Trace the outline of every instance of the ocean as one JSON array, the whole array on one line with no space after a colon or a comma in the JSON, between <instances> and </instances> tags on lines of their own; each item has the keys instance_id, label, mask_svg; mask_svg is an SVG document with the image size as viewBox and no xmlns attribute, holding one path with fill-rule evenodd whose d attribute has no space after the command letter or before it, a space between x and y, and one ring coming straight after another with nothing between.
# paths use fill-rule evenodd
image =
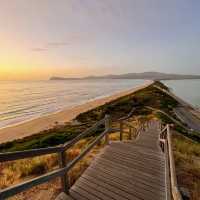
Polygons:
<instances>
[{"instance_id":1,"label":"ocean","mask_svg":"<svg viewBox=\"0 0 200 200\"><path fill-rule=\"evenodd\" d=\"M168 81L161 81L165 84L171 89L173 93L174 93L181 98L195 107L200 108L200 80L172 80Z\"/></svg>"},{"instance_id":2,"label":"ocean","mask_svg":"<svg viewBox=\"0 0 200 200\"><path fill-rule=\"evenodd\" d=\"M56 112L58 112L66 108L67 108L82 104L88 101L104 97L109 96L115 93L126 90L131 89L144 83L144 80L117 80L115 79L109 80L103 79L105 80L78 80L56 81L0 81L0 128L11 126L17 124L36 118ZM177 81L163 81L176 95L182 98L186 101L190 103L194 106L200 107L200 80L179 80Z\"/></svg>"},{"instance_id":3,"label":"ocean","mask_svg":"<svg viewBox=\"0 0 200 200\"><path fill-rule=\"evenodd\" d=\"M69 80L65 81L0 81L0 128L11 126L17 124L36 118L56 112L58 112L66 108L67 108L82 104L88 101L104 97L109 96L115 93L133 88L144 83L144 80Z\"/></svg>"}]
</instances>

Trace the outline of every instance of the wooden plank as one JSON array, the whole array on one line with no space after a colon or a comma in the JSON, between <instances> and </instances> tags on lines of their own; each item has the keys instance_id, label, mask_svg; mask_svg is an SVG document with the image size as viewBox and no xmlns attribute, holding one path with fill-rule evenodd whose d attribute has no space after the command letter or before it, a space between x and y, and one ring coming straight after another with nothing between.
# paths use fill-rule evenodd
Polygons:
<instances>
[{"instance_id":1,"label":"wooden plank","mask_svg":"<svg viewBox=\"0 0 200 200\"><path fill-rule=\"evenodd\" d=\"M159 189L164 191L165 185L165 184L164 180L161 181L156 179L156 180L151 177L153 176L149 176L143 173L140 173L137 171L134 172L136 173L124 171L125 170L119 167L113 168L112 167L112 166L108 164L109 165L103 165L105 164L98 163L98 165L92 165L92 166L88 168L88 171L93 170L96 170L96 172L108 174L110 174L115 177L118 178L125 180L129 179L128 182L133 183L135 183L135 181L140 182L144 185L149 185L147 186L154 187L155 185L156 190L160 190ZM86 172L84 173L87 173L87 171Z\"/></svg>"},{"instance_id":2,"label":"wooden plank","mask_svg":"<svg viewBox=\"0 0 200 200\"><path fill-rule=\"evenodd\" d=\"M95 195L97 194L92 194L95 192L91 192L89 188L89 190L90 191L86 190L86 187L82 186L84 187L80 187L79 185L74 185L76 186L73 186L71 190L74 191L80 195L78 196L82 196L86 199L91 200L100 200L102 199L98 198L99 197ZM79 200L79 198L76 199ZM87 186L87 190L88 188ZM72 195L74 195L73 193Z\"/></svg>"},{"instance_id":3,"label":"wooden plank","mask_svg":"<svg viewBox=\"0 0 200 200\"><path fill-rule=\"evenodd\" d=\"M143 149L140 147L136 147L138 146L132 147L127 149L127 148L123 146L120 146L116 148L120 148L123 151L127 151L127 153L131 152L133 155L134 153L138 155L138 156L141 155L139 156L144 156L150 159L155 160L155 162L162 161L163 159L163 154L162 154L155 152L151 153L153 152L148 151L148 149L144 149L143 147ZM117 152L117 149L116 150Z\"/></svg>"},{"instance_id":4,"label":"wooden plank","mask_svg":"<svg viewBox=\"0 0 200 200\"><path fill-rule=\"evenodd\" d=\"M153 159L153 157L149 158L148 156L143 155L142 157L140 154L139 156L137 152L126 152L121 149L116 150L112 148L106 150L108 151L106 152L111 153L115 153L121 156L127 156L125 157L133 160L134 160L138 159L142 161L155 164L155 160L156 162L156 164L159 165L164 166L165 164L164 159L156 160Z\"/></svg>"},{"instance_id":5,"label":"wooden plank","mask_svg":"<svg viewBox=\"0 0 200 200\"><path fill-rule=\"evenodd\" d=\"M137 153L144 153L150 155L148 156L153 155L155 157L163 158L163 154L162 152L157 150L158 151L150 151L152 150L144 151L147 150L144 146L136 144L130 143L126 143L126 145L122 146L121 144L117 142L113 142L112 145L118 147L122 148L128 151L134 151L134 149L140 152Z\"/></svg>"},{"instance_id":6,"label":"wooden plank","mask_svg":"<svg viewBox=\"0 0 200 200\"><path fill-rule=\"evenodd\" d=\"M95 167L101 164L104 169L107 167L114 170L115 169L121 171L121 173L124 172L128 175L132 177L133 179L135 175L138 174L138 176L142 176L140 178L144 177L144 181L147 177L148 179L148 180L153 182L154 180L157 183L164 183L164 181L163 177L156 176L148 173L149 172L145 172L141 170L139 170L135 168L131 168L127 167L122 164L118 164L118 163L115 164L114 162L110 161L102 160L104 161L98 160L95 164L97 165L93 165L90 167Z\"/></svg>"},{"instance_id":7,"label":"wooden plank","mask_svg":"<svg viewBox=\"0 0 200 200\"><path fill-rule=\"evenodd\" d=\"M110 199L116 200L113 197L107 194L106 195L104 190L104 192L100 191L100 193L97 189L97 187L89 185L85 182L84 183L79 181L78 180L77 184L76 184L74 189L79 191L81 194L85 195L88 199L93 200L97 200L101 199L106 200L112 200Z\"/></svg>"},{"instance_id":8,"label":"wooden plank","mask_svg":"<svg viewBox=\"0 0 200 200\"><path fill-rule=\"evenodd\" d=\"M126 189L125 191L124 188L119 186L118 184L118 186L112 182L107 176L107 179L100 179L96 177L97 178L91 177L93 176L89 176L86 174L81 178L83 178L82 180L86 181L93 184L95 186L99 186L99 190L104 191L102 190L106 189L107 194L109 190L109 195L116 199L124 199L139 200L139 198L132 194Z\"/></svg>"},{"instance_id":9,"label":"wooden plank","mask_svg":"<svg viewBox=\"0 0 200 200\"><path fill-rule=\"evenodd\" d=\"M73 198L72 198L64 193L65 192L63 192L59 194L55 200L73 200Z\"/></svg>"},{"instance_id":10,"label":"wooden plank","mask_svg":"<svg viewBox=\"0 0 200 200\"><path fill-rule=\"evenodd\" d=\"M137 154L133 154L132 156L127 155L119 152L109 151L110 154L114 156L115 155L123 158L123 156L126 156L126 159L130 161L135 162L137 161L139 163L147 163L151 166L159 166L159 168L162 167L164 167L164 164L162 160L158 161L160 160L156 160L152 158L149 158L145 157L144 153L141 157L141 154L139 157Z\"/></svg>"},{"instance_id":11,"label":"wooden plank","mask_svg":"<svg viewBox=\"0 0 200 200\"><path fill-rule=\"evenodd\" d=\"M139 168L132 168L122 165L124 164L116 163L116 165L120 168L122 169L120 170L126 170L127 173L128 173L127 171L130 171L130 173L138 173L142 174L151 179L157 181L162 182L164 181L163 176L163 175L154 174L149 172L150 171L144 171L143 169ZM106 165L107 165L108 162L109 164L114 165L115 163L114 161L102 160L104 159L100 160L103 162L101 163L106 162L105 166Z\"/></svg>"},{"instance_id":12,"label":"wooden plank","mask_svg":"<svg viewBox=\"0 0 200 200\"><path fill-rule=\"evenodd\" d=\"M95 179L99 179L103 181L103 182L107 182L108 184L117 185L118 187L131 194L134 194L134 190L135 191L142 194L146 192L150 194L151 196L151 194L155 195L156 194L162 196L165 194L165 190L161 189L161 187L160 186L155 188L150 184L148 184L144 181L142 182L138 179L128 177L124 174L118 173L115 172L117 171L111 172L113 171L107 172L106 170L100 171L90 168L83 174L83 178L85 176L93 177Z\"/></svg>"},{"instance_id":13,"label":"wooden plank","mask_svg":"<svg viewBox=\"0 0 200 200\"><path fill-rule=\"evenodd\" d=\"M127 164L127 166L132 166L130 165L137 166L135 165L139 166L137 165L144 167L146 167L146 163L148 163L144 161L139 158L137 159L127 158L125 154L124 156L119 154L115 152L109 152L109 154L101 157L104 158L109 158L113 159L114 162L116 159L116 162L121 161ZM164 165L161 165L161 164L149 161L148 164L147 168L153 172L155 171L164 169ZM160 171L160 172L158 173L163 174L165 173Z\"/></svg>"},{"instance_id":14,"label":"wooden plank","mask_svg":"<svg viewBox=\"0 0 200 200\"><path fill-rule=\"evenodd\" d=\"M12 161L21 159L30 158L36 156L41 156L43 155L57 153L63 151L63 147L61 146L57 147L53 147L38 149L28 150L16 152L0 153L0 162Z\"/></svg>"},{"instance_id":15,"label":"wooden plank","mask_svg":"<svg viewBox=\"0 0 200 200\"><path fill-rule=\"evenodd\" d=\"M115 163L119 165L124 165L122 166L127 167L133 169L140 169L140 165L144 171L155 171L155 173L161 175L162 176L164 176L164 172L159 172L157 173L157 170L164 170L164 166L163 165L159 165L155 163L152 162L152 163L149 162L147 167L147 162L141 161L138 159L135 160L126 158L127 159L123 159L123 156L117 156L113 154L108 154L110 155L106 155L99 157L99 159L95 162L111 162Z\"/></svg>"},{"instance_id":16,"label":"wooden plank","mask_svg":"<svg viewBox=\"0 0 200 200\"><path fill-rule=\"evenodd\" d=\"M122 159L120 158L116 159L112 159L114 158L110 155L103 155L105 156L101 157L101 159L106 160L113 161L111 162L116 163L120 164L120 163L129 168L135 168L142 171L146 172L153 175L156 174L158 176L163 176L164 174L163 170L162 172L157 170L158 169L156 169L151 168L150 170L148 165L145 165L145 166L138 163L137 162L136 160L134 163L126 162Z\"/></svg>"},{"instance_id":17,"label":"wooden plank","mask_svg":"<svg viewBox=\"0 0 200 200\"><path fill-rule=\"evenodd\" d=\"M107 199L109 200L111 198L117 200L131 200L131 197L133 197L133 196L123 192L122 190L118 190L117 188L107 184L104 181L104 183L97 180L91 179L86 179L85 177L81 177L77 184L77 185L81 185L86 187L88 191L88 188L94 192L95 192L96 196L97 194L99 198L103 199ZM132 198L134 200L139 200L136 198Z\"/></svg>"},{"instance_id":18,"label":"wooden plank","mask_svg":"<svg viewBox=\"0 0 200 200\"><path fill-rule=\"evenodd\" d=\"M74 200L89 200L89 199L83 196L76 191L78 190L74 191L73 189L70 189L70 194L69 194L73 199Z\"/></svg>"}]
</instances>

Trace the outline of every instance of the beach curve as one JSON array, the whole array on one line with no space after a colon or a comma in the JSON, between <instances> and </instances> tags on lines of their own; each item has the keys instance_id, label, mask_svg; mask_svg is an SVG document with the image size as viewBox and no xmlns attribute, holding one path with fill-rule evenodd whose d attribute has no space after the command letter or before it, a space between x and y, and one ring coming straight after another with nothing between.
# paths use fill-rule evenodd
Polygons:
<instances>
[{"instance_id":1,"label":"beach curve","mask_svg":"<svg viewBox=\"0 0 200 200\"><path fill-rule=\"evenodd\" d=\"M26 137L54 127L57 124L63 124L72 120L78 115L89 110L102 105L109 102L121 97L127 95L145 88L154 83L152 82L154 81L146 81L144 84L137 86L132 89L127 90L122 92L116 93L110 96L102 98L89 101L85 103L71 108L67 108L59 112L50 114L50 115L40 117L17 125L13 125L13 126L0 129L0 143L3 143Z\"/></svg>"}]
</instances>

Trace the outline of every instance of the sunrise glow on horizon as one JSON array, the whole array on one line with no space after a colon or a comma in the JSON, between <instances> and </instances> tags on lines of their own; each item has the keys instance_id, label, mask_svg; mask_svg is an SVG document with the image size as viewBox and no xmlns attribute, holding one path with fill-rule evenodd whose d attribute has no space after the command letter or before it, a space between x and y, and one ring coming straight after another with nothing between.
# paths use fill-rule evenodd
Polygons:
<instances>
[{"instance_id":1,"label":"sunrise glow on horizon","mask_svg":"<svg viewBox=\"0 0 200 200\"><path fill-rule=\"evenodd\" d=\"M200 74L200 58L199 54L200 32L200 1L190 0L171 0L167 1L149 0L85 0L84 2L79 0L65 0L55 1L47 0L43 1L37 0L14 0L14 1L0 0L0 80L46 80L53 76L78 77L93 75L116 74L134 72L155 71L172 73L191 74Z\"/></svg>"}]
</instances>

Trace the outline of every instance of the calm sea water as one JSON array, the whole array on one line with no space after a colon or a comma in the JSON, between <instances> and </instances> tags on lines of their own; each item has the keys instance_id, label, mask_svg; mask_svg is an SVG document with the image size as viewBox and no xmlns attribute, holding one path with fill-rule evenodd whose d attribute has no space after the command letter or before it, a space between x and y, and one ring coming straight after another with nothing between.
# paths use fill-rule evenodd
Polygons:
<instances>
[{"instance_id":1,"label":"calm sea water","mask_svg":"<svg viewBox=\"0 0 200 200\"><path fill-rule=\"evenodd\" d=\"M37 81L39 82L22 81L18 82L14 81L0 81L0 128L16 124L28 120L59 111L67 107L75 106L96 98L100 98L104 96L108 96L114 93L135 87L145 82L142 80L83 80L81 81Z\"/></svg>"},{"instance_id":2,"label":"calm sea water","mask_svg":"<svg viewBox=\"0 0 200 200\"><path fill-rule=\"evenodd\" d=\"M81 104L93 99L100 98L106 96L125 90L133 88L145 82L142 80L81 80L79 81L39 81L35 82L27 81L0 81L0 128L16 124L28 120L42 116L47 115L51 113L59 111L65 108L70 107ZM196 106L200 107L200 80L181 80L177 81L163 81L166 85L170 87L174 93L182 98L186 101Z\"/></svg>"},{"instance_id":3,"label":"calm sea water","mask_svg":"<svg viewBox=\"0 0 200 200\"><path fill-rule=\"evenodd\" d=\"M173 93L174 93L178 96L185 100L187 102L193 105L193 106L200 107L200 80L178 80L176 81L173 80L169 81L163 81L164 85L165 84L172 89Z\"/></svg>"}]
</instances>

